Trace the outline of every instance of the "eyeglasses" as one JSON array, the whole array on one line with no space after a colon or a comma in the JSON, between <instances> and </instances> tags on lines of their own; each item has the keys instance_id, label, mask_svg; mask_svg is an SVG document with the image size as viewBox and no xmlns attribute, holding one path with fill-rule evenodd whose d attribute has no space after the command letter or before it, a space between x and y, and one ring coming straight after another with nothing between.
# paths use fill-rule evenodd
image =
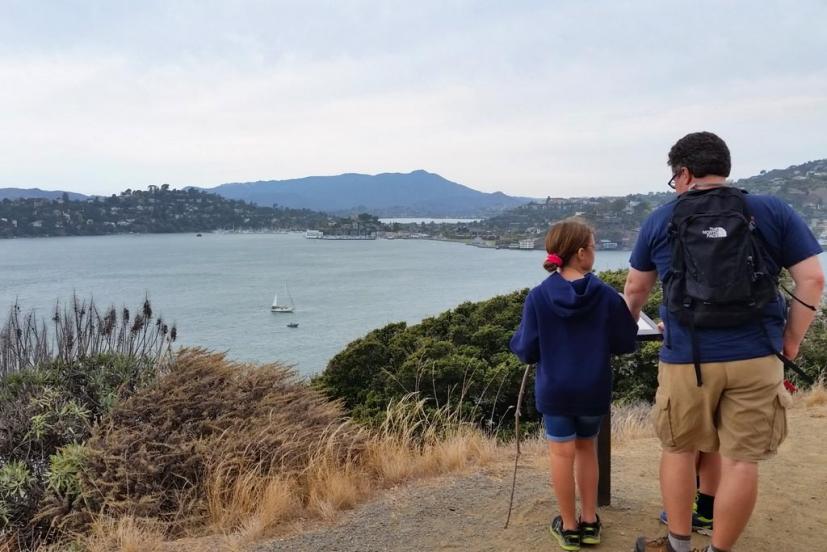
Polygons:
<instances>
[{"instance_id":1,"label":"eyeglasses","mask_svg":"<svg viewBox=\"0 0 827 552\"><path fill-rule=\"evenodd\" d=\"M667 183L667 186L674 190L675 188L676 190L676 185L675 181L680 175L684 167L680 167L676 172L674 172L672 176Z\"/></svg>"}]
</instances>

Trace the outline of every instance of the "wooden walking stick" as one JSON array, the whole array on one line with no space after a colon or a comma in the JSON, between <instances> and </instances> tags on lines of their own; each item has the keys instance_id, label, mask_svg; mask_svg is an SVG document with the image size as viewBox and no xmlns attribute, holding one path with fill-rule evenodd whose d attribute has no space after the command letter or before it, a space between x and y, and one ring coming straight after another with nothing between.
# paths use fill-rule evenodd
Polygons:
<instances>
[{"instance_id":1,"label":"wooden walking stick","mask_svg":"<svg viewBox=\"0 0 827 552\"><path fill-rule=\"evenodd\" d=\"M521 407L526 383L529 371L534 365L527 365L523 375L518 397L515 413L515 433L516 451L511 492L507 517L504 528L507 529L509 524L512 511L515 491L518 462L521 453L520 446L520 432L519 427L521 412Z\"/></svg>"}]
</instances>

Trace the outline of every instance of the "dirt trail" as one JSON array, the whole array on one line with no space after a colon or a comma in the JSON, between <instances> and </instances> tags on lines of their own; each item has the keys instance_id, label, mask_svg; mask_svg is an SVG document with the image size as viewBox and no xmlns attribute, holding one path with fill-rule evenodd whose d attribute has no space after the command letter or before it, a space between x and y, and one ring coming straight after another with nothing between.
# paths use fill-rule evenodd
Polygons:
<instances>
[{"instance_id":1,"label":"dirt trail","mask_svg":"<svg viewBox=\"0 0 827 552\"><path fill-rule=\"evenodd\" d=\"M264 542L253 548L256 552L293 551L334 551L347 552L452 550L473 551L518 551L523 552L559 550L545 529L555 508L542 449L536 447L521 458L514 509L509 529L503 529L508 504L513 460L505 456L483 471L420 482L388 491L328 524L318 524L295 536ZM749 526L738 546L738 551L827 550L827 406L805 408L797 405L790 413L790 435L776 458L762 464L758 504ZM656 520L661 507L657 480L659 448L655 438L643 438L616 448L613 460L613 505L600 511L604 526L604 542L594 550L608 551L631 551L637 534L660 535L663 529ZM709 538L695 535L693 539L694 546L707 545Z\"/></svg>"}]
</instances>

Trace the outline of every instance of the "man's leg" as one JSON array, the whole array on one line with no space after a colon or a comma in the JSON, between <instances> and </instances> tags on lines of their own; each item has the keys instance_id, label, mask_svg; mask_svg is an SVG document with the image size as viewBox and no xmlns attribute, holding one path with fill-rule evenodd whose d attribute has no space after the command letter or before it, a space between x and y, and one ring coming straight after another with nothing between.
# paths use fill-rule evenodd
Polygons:
<instances>
[{"instance_id":1,"label":"man's leg","mask_svg":"<svg viewBox=\"0 0 827 552\"><path fill-rule=\"evenodd\" d=\"M715 496L721 479L721 457L719 453L715 452L701 452L699 455L698 468L698 473L700 481L698 488L699 491L710 496Z\"/></svg>"},{"instance_id":2,"label":"man's leg","mask_svg":"<svg viewBox=\"0 0 827 552\"><path fill-rule=\"evenodd\" d=\"M719 403L721 423L719 427L720 451L722 458L722 471L721 480L715 500L712 543L717 549L728 550L734 546L747 524L756 503L758 480L758 462L773 455L786 434L786 403L790 398L783 386L783 367L779 359L771 356L725 363L728 385Z\"/></svg>"},{"instance_id":3,"label":"man's leg","mask_svg":"<svg viewBox=\"0 0 827 552\"><path fill-rule=\"evenodd\" d=\"M713 546L724 551L732 549L746 526L756 503L758 483L758 466L756 462L741 461L723 458L721 482L715 499L714 512L715 523L712 538Z\"/></svg>"},{"instance_id":4,"label":"man's leg","mask_svg":"<svg viewBox=\"0 0 827 552\"><path fill-rule=\"evenodd\" d=\"M661 491L663 503L667 513L669 532L675 535L686 536L691 534L692 505L696 490L695 471L695 451L679 452L672 452L664 450L661 457L660 472Z\"/></svg>"},{"instance_id":5,"label":"man's leg","mask_svg":"<svg viewBox=\"0 0 827 552\"><path fill-rule=\"evenodd\" d=\"M699 481L697 503L697 515L700 517L698 521L704 523L708 520L712 520L715 498L721 477L721 457L719 453L715 452L700 452L698 462L698 475Z\"/></svg>"},{"instance_id":6,"label":"man's leg","mask_svg":"<svg viewBox=\"0 0 827 552\"><path fill-rule=\"evenodd\" d=\"M652 413L655 429L663 449L660 470L661 493L667 519L669 548L662 539L650 539L641 536L636 542L635 550L639 552L674 550L681 552L689 552L692 518L692 505L696 490L696 453L698 449L715 451L718 447L718 439L714 419L719 397L725 381L719 363L702 364L703 386L698 387L693 364L671 364L661 361L659 365L658 388Z\"/></svg>"}]
</instances>

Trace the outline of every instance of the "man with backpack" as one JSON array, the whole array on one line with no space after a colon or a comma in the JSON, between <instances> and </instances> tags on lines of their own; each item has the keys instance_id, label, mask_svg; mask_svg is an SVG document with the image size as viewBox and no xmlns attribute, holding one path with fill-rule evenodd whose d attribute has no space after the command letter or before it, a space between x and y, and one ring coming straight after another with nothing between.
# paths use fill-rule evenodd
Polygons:
<instances>
[{"instance_id":1,"label":"man with backpack","mask_svg":"<svg viewBox=\"0 0 827 552\"><path fill-rule=\"evenodd\" d=\"M669 151L668 164L673 172L669 184L679 197L655 210L643 224L630 260L631 266L624 292L631 312L636 318L659 277L663 284L665 298L660 313L665 326L653 420L662 448L660 482L669 535L659 539L638 538L635 551L691 552L692 503L696 493L695 452L721 452L721 479L714 502L714 525L709 552L731 550L750 518L757 496L758 462L773 455L787 434L786 410L792 398L784 387L783 358L794 360L821 298L825 278L817 256L822 249L802 218L788 205L774 196L751 195L727 185L731 162L726 142L710 132L694 132L680 139ZM780 269L787 268L795 284L789 307L777 289Z\"/></svg>"}]
</instances>

